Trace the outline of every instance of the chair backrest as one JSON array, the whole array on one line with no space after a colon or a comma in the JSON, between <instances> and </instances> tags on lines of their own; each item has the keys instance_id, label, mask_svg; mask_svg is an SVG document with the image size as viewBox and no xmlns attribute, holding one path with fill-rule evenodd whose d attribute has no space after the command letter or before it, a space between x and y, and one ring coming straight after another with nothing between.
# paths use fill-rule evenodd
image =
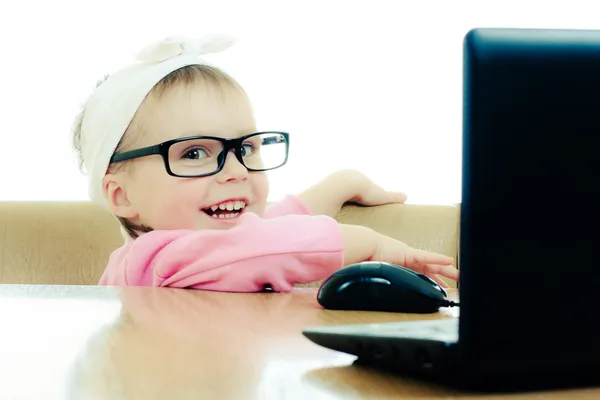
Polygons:
<instances>
[{"instance_id":1,"label":"chair backrest","mask_svg":"<svg viewBox=\"0 0 600 400\"><path fill-rule=\"evenodd\" d=\"M335 219L342 223L366 226L386 235L402 241L414 247L435 252L457 258L458 250L458 242L460 211L460 205L422 205L404 204L402 205L388 205L373 207L366 207L351 205L346 205Z\"/></svg>"},{"instance_id":2,"label":"chair backrest","mask_svg":"<svg viewBox=\"0 0 600 400\"><path fill-rule=\"evenodd\" d=\"M92 202L0 202L0 283L41 284L67 284L84 285L97 283L106 265L111 252L123 244L123 239L119 230L119 222L108 212Z\"/></svg>"}]
</instances>

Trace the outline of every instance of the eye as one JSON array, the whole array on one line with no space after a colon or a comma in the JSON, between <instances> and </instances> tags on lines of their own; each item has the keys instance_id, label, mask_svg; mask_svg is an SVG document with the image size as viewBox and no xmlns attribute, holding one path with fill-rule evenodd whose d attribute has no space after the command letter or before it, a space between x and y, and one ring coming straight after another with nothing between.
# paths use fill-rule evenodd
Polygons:
<instances>
[{"instance_id":1,"label":"eye","mask_svg":"<svg viewBox=\"0 0 600 400\"><path fill-rule=\"evenodd\" d=\"M201 159L209 157L208 153L205 149L199 148L193 148L187 150L183 153L181 158L186 159Z\"/></svg>"},{"instance_id":2,"label":"eye","mask_svg":"<svg viewBox=\"0 0 600 400\"><path fill-rule=\"evenodd\" d=\"M244 143L242 146L242 155L243 157L248 156L254 153L255 152L255 148L254 145L248 143Z\"/></svg>"}]
</instances>

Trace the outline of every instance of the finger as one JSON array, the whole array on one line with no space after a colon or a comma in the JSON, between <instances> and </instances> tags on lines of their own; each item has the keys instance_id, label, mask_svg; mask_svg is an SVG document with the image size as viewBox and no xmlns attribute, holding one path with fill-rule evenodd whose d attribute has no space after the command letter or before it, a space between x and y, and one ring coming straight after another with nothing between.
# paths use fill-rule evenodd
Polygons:
<instances>
[{"instance_id":1,"label":"finger","mask_svg":"<svg viewBox=\"0 0 600 400\"><path fill-rule=\"evenodd\" d=\"M444 255L433 253L418 249L408 248L404 256L405 260L405 266L414 270L426 273L438 274L457 281L458 272L454 266L452 257Z\"/></svg>"},{"instance_id":2,"label":"finger","mask_svg":"<svg viewBox=\"0 0 600 400\"><path fill-rule=\"evenodd\" d=\"M440 287L445 288L449 288L450 286L442 279L437 275L435 274L428 274L430 273L426 274L426 275L436 282Z\"/></svg>"},{"instance_id":3,"label":"finger","mask_svg":"<svg viewBox=\"0 0 600 400\"><path fill-rule=\"evenodd\" d=\"M404 203L407 199L406 194L399 192L390 192L386 191L379 187L371 189L368 193L363 194L359 200L357 201L361 204L371 206L390 204L399 203Z\"/></svg>"},{"instance_id":4,"label":"finger","mask_svg":"<svg viewBox=\"0 0 600 400\"><path fill-rule=\"evenodd\" d=\"M442 276L453 280L458 282L459 276L459 271L454 266L429 264L425 266L425 273L428 275L433 274Z\"/></svg>"},{"instance_id":5,"label":"finger","mask_svg":"<svg viewBox=\"0 0 600 400\"><path fill-rule=\"evenodd\" d=\"M391 202L396 203L405 203L407 200L407 196L405 193L399 192L387 192L391 200Z\"/></svg>"},{"instance_id":6,"label":"finger","mask_svg":"<svg viewBox=\"0 0 600 400\"><path fill-rule=\"evenodd\" d=\"M414 258L418 263L423 264L451 265L455 264L454 263L454 259L446 255L430 252L423 250L415 250Z\"/></svg>"}]
</instances>

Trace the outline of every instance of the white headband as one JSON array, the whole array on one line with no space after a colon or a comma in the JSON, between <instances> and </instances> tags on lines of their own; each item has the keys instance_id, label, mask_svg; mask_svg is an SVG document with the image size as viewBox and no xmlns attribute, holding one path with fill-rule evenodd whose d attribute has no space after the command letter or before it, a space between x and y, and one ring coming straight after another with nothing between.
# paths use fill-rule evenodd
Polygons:
<instances>
[{"instance_id":1,"label":"white headband","mask_svg":"<svg viewBox=\"0 0 600 400\"><path fill-rule=\"evenodd\" d=\"M233 38L226 36L211 36L200 39L168 38L147 47L136 55L137 62L110 75L95 91L86 108L81 127L81 147L84 165L89 177L89 195L92 201L106 207L107 204L102 192L102 180L108 168L112 155L142 102L153 87L163 78L173 71L186 66L206 63L201 61L200 56L225 50L233 44Z\"/></svg>"}]
</instances>

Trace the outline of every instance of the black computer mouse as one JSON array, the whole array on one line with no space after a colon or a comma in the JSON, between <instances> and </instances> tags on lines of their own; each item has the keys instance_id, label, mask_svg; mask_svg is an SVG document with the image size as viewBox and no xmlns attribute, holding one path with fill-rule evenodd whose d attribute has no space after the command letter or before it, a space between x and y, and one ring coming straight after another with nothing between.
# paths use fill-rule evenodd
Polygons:
<instances>
[{"instance_id":1,"label":"black computer mouse","mask_svg":"<svg viewBox=\"0 0 600 400\"><path fill-rule=\"evenodd\" d=\"M338 270L322 283L318 292L317 299L320 305L326 309L343 310L378 311L411 313L435 313L441 307L455 304L446 300L447 294L437 283L427 276L416 272L404 267L383 262L370 261L350 265Z\"/></svg>"}]
</instances>

